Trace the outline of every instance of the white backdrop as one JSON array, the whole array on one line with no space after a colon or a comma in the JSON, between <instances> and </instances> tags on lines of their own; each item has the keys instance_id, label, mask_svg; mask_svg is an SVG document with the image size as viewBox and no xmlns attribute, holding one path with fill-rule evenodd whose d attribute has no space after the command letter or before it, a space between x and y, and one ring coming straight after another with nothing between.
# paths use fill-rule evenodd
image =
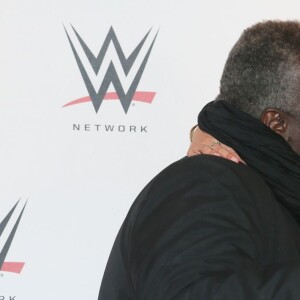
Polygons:
<instances>
[{"instance_id":1,"label":"white backdrop","mask_svg":"<svg viewBox=\"0 0 300 300\"><path fill-rule=\"evenodd\" d=\"M16 202L20 201L7 225L0 223L0 264L2 250L25 202L28 201L16 233L5 256L5 264L12 262L25 262L20 274L5 270L0 271L0 299L12 297L18 300L96 299L106 262L116 234L131 204L144 185L165 166L185 155L189 142L188 137L189 129L196 121L198 113L202 106L217 95L220 77L228 53L244 28L264 19L300 19L300 5L298 0L275 1L271 0L234 0L212 1L192 0L188 1L170 0L161 1L119 0L94 1L90 0L12 0L8 1L0 0L0 180L0 222L5 218ZM104 100L97 114L91 102L61 108L69 102L89 95L76 62L65 31L65 27L91 76L92 70L79 45L70 24L74 27L96 57L112 25L126 57L130 54L150 29L150 34L128 78L124 74L114 48L111 44L97 78L94 78L94 85L100 85L111 58L114 62L123 87L130 84L157 31L159 32L137 90L157 93L151 104L133 100L126 115L119 100ZM123 129L125 125L125 132L105 132L105 125ZM129 126L143 126L147 132L128 132ZM73 124L81 125L81 130L73 130ZM110 85L109 92L115 92L114 87Z\"/></svg>"}]
</instances>

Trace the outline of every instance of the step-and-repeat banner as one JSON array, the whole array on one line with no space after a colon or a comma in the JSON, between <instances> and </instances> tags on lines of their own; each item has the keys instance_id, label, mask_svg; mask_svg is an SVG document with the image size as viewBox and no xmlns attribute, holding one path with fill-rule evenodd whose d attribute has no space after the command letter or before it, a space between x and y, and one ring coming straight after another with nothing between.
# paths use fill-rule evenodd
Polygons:
<instances>
[{"instance_id":1,"label":"step-and-repeat banner","mask_svg":"<svg viewBox=\"0 0 300 300\"><path fill-rule=\"evenodd\" d=\"M189 128L196 123L198 113L204 104L217 96L221 74L228 52L245 28L263 19L300 19L300 1L246 0L203 1L199 0L184 1L170 0L165 1L115 0L98 1L88 0L26 0L0 1L0 210L0 299L30 300L91 299L96 300L106 262L116 234L131 204L141 189L153 176L170 163L184 156L189 144Z\"/></svg>"}]
</instances>

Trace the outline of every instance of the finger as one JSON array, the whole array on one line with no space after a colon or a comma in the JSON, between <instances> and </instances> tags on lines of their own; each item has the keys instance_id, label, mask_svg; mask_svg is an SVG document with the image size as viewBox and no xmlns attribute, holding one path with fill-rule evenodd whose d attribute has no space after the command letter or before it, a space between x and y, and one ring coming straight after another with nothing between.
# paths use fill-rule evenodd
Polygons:
<instances>
[{"instance_id":1,"label":"finger","mask_svg":"<svg viewBox=\"0 0 300 300\"><path fill-rule=\"evenodd\" d=\"M228 150L221 146L217 147L216 146L214 150L220 154L223 158L231 160L237 163L240 161L240 158L232 153L228 151Z\"/></svg>"},{"instance_id":2,"label":"finger","mask_svg":"<svg viewBox=\"0 0 300 300\"><path fill-rule=\"evenodd\" d=\"M227 147L230 149L228 149L221 145L216 145L213 147L202 144L193 145L192 143L187 153L187 157L203 154L218 156L232 161L236 163L240 163L241 162L245 164L246 164L234 150L232 150L232 154L229 150L233 148Z\"/></svg>"},{"instance_id":3,"label":"finger","mask_svg":"<svg viewBox=\"0 0 300 300\"><path fill-rule=\"evenodd\" d=\"M244 160L242 160L240 156L236 153L237 152L230 147L222 144L215 144L213 148L214 148L214 151L219 153L221 157L231 160L237 163L241 162L245 164Z\"/></svg>"},{"instance_id":4,"label":"finger","mask_svg":"<svg viewBox=\"0 0 300 300\"><path fill-rule=\"evenodd\" d=\"M187 155L187 156L191 156L203 154L213 155L218 156L222 156L212 148L209 146L204 144L200 144L194 145L196 144L191 144L191 145L188 150Z\"/></svg>"}]
</instances>

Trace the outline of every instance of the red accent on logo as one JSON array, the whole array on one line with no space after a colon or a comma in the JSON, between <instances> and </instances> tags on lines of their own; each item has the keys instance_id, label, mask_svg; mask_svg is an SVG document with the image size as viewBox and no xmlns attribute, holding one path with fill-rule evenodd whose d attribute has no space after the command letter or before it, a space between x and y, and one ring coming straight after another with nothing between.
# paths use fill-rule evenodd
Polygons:
<instances>
[{"instance_id":1,"label":"red accent on logo","mask_svg":"<svg viewBox=\"0 0 300 300\"><path fill-rule=\"evenodd\" d=\"M7 272L18 273L20 274L25 264L26 263L20 262L4 262L0 271Z\"/></svg>"},{"instance_id":2,"label":"red accent on logo","mask_svg":"<svg viewBox=\"0 0 300 300\"><path fill-rule=\"evenodd\" d=\"M133 99L135 101L143 102L151 104L156 94L155 92L135 92ZM91 101L91 99L88 95L87 97L80 98L72 101L62 106L65 107L82 103L89 102ZM104 100L119 100L119 98L116 92L109 92L105 94Z\"/></svg>"}]
</instances>

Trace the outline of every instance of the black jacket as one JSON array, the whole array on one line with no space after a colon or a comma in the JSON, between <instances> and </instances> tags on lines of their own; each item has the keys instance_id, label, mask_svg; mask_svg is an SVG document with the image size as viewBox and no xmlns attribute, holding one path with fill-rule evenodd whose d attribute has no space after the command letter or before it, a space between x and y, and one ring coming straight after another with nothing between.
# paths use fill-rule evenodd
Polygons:
<instances>
[{"instance_id":1,"label":"black jacket","mask_svg":"<svg viewBox=\"0 0 300 300\"><path fill-rule=\"evenodd\" d=\"M276 200L271 190L257 173L249 167L216 157L203 155L183 159L169 166L153 179L138 196L130 210L119 232L110 255L102 282L99 296L99 300L198 300L202 299L235 300L249 299L258 300L300 300L300 228L289 211Z\"/></svg>"}]
</instances>

